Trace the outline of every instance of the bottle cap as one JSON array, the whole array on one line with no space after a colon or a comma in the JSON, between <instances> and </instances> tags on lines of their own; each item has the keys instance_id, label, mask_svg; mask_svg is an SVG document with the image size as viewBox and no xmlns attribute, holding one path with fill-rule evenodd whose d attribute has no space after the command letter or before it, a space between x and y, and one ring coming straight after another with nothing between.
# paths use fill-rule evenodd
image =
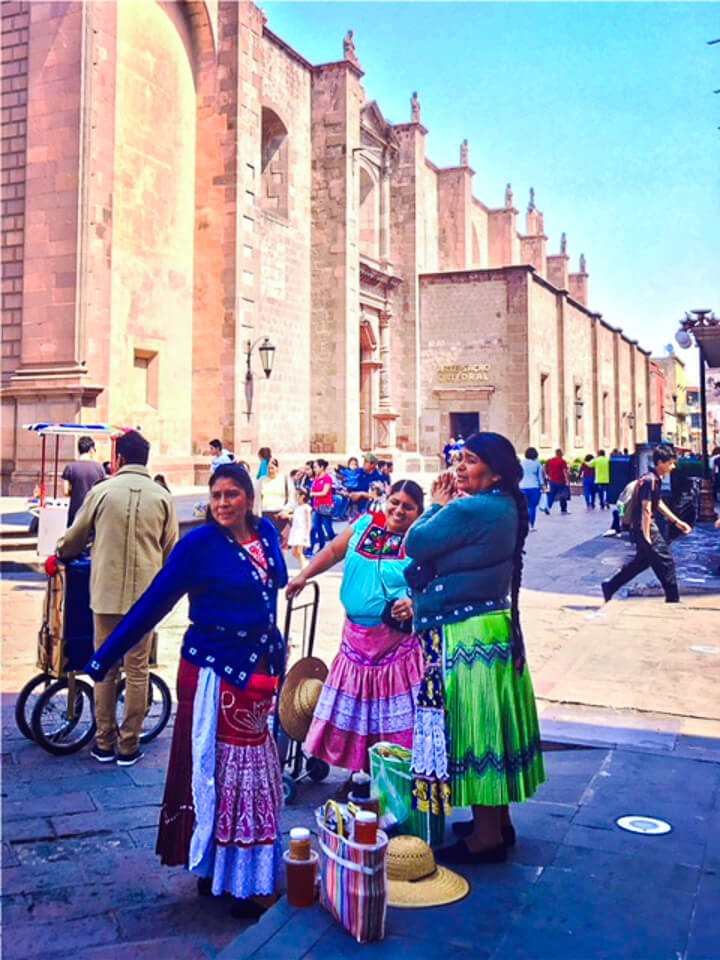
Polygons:
<instances>
[{"instance_id":1,"label":"bottle cap","mask_svg":"<svg viewBox=\"0 0 720 960\"><path fill-rule=\"evenodd\" d=\"M303 827L296 827L291 829L289 835L291 840L300 841L304 841L310 839L310 829Z\"/></svg>"},{"instance_id":2,"label":"bottle cap","mask_svg":"<svg viewBox=\"0 0 720 960\"><path fill-rule=\"evenodd\" d=\"M377 815L375 812L367 810L360 810L356 813L355 818L356 822L369 824L377 821Z\"/></svg>"}]
</instances>

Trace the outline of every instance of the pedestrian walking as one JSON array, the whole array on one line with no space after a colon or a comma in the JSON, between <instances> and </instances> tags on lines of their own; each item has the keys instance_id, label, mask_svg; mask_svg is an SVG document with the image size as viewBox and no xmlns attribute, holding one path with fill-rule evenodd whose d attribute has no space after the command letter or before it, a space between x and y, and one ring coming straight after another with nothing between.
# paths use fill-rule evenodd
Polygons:
<instances>
[{"instance_id":1,"label":"pedestrian walking","mask_svg":"<svg viewBox=\"0 0 720 960\"><path fill-rule=\"evenodd\" d=\"M234 454L229 450L224 447L220 439L216 438L208 442L211 453L211 475L221 465L234 462Z\"/></svg>"},{"instance_id":2,"label":"pedestrian walking","mask_svg":"<svg viewBox=\"0 0 720 960\"><path fill-rule=\"evenodd\" d=\"M399 481L392 485L384 516L365 514L327 545L288 586L288 598L297 595L311 579L345 559L340 598L346 613L340 649L325 681L305 743L305 750L314 756L350 771L369 770L368 748L383 739L410 748L412 744L415 696L423 671L423 659L418 640L412 629L412 605L403 572L410 561L405 552L404 539L409 526L423 513L423 491L414 481Z\"/></svg>"},{"instance_id":3,"label":"pedestrian walking","mask_svg":"<svg viewBox=\"0 0 720 960\"><path fill-rule=\"evenodd\" d=\"M260 462L257 474L257 480L267 475L270 461L272 458L272 450L268 447L260 447L257 453Z\"/></svg>"},{"instance_id":4,"label":"pedestrian walking","mask_svg":"<svg viewBox=\"0 0 720 960\"><path fill-rule=\"evenodd\" d=\"M286 544L295 500L295 493L294 488L287 474L280 471L279 463L276 458L271 458L268 465L268 473L257 481L256 488L259 501L259 514L271 522L280 536L281 544Z\"/></svg>"},{"instance_id":5,"label":"pedestrian walking","mask_svg":"<svg viewBox=\"0 0 720 960\"><path fill-rule=\"evenodd\" d=\"M288 545L294 557L298 560L301 570L305 568L308 563L304 552L311 547L312 510L308 502L308 494L302 489L296 489L296 500L292 515L292 520L288 538Z\"/></svg>"},{"instance_id":6,"label":"pedestrian walking","mask_svg":"<svg viewBox=\"0 0 720 960\"><path fill-rule=\"evenodd\" d=\"M162 570L101 646L86 670L101 681L121 657L161 620L185 593L189 596L189 625L184 637L178 674L178 703L156 846L163 865L184 865L198 877L198 893L210 895L232 894L234 915L256 920L274 897L276 877L280 864L279 819L283 796L281 771L276 745L267 725L285 660L285 644L277 625L277 591L287 583L286 567L275 526L253 514L254 485L247 471L235 464L219 466L210 479L208 521L179 541Z\"/></svg>"},{"instance_id":7,"label":"pedestrian walking","mask_svg":"<svg viewBox=\"0 0 720 960\"><path fill-rule=\"evenodd\" d=\"M418 695L412 753L413 793L419 810L438 813L452 806L472 806L473 822L459 825L460 842L437 853L437 859L447 863L503 862L515 839L508 804L529 799L545 779L538 718L519 617L519 596L528 519L526 501L518 487L523 473L511 442L497 433L479 433L468 438L457 473L441 473L432 486L432 507L409 529L405 549L416 562L406 570L406 578L413 588L414 622L424 651L425 672Z\"/></svg>"},{"instance_id":8,"label":"pedestrian walking","mask_svg":"<svg viewBox=\"0 0 720 960\"><path fill-rule=\"evenodd\" d=\"M312 502L313 515L311 541L313 550L316 543L321 551L327 542L332 540L335 534L332 522L332 514L334 505L332 476L328 471L328 461L319 458L315 463L315 474L310 491Z\"/></svg>"},{"instance_id":9,"label":"pedestrian walking","mask_svg":"<svg viewBox=\"0 0 720 960\"><path fill-rule=\"evenodd\" d=\"M72 525L57 544L58 555L63 558L75 557L92 542L91 559L90 603L93 613L95 648L100 647L151 582L169 556L178 539L178 525L172 497L162 485L154 481L147 467L151 444L137 431L128 431L116 441L117 472L90 490ZM90 756L102 763L116 762L121 766L133 765L143 756L139 740L146 711L152 626L137 635L135 646L123 659L126 681L124 716L118 733L116 717L116 688L120 673L116 664L95 684L96 741Z\"/></svg>"},{"instance_id":10,"label":"pedestrian walking","mask_svg":"<svg viewBox=\"0 0 720 960\"><path fill-rule=\"evenodd\" d=\"M520 489L527 503L530 531L535 531L535 527L537 511L546 481L545 474L536 448L528 447L525 452L525 456L521 463L523 473L520 483Z\"/></svg>"},{"instance_id":11,"label":"pedestrian walking","mask_svg":"<svg viewBox=\"0 0 720 960\"><path fill-rule=\"evenodd\" d=\"M548 460L545 465L545 471L549 484L547 503L548 513L552 508L553 504L557 498L560 504L561 514L564 515L568 513L567 503L570 498L569 477L569 470L567 462L563 459L563 453L562 449L556 449L554 457Z\"/></svg>"},{"instance_id":12,"label":"pedestrian walking","mask_svg":"<svg viewBox=\"0 0 720 960\"><path fill-rule=\"evenodd\" d=\"M608 490L610 479L610 459L606 454L604 449L600 449L595 457L590 464L595 471L594 484L599 504L601 509L609 509L610 505L608 501Z\"/></svg>"},{"instance_id":13,"label":"pedestrian walking","mask_svg":"<svg viewBox=\"0 0 720 960\"><path fill-rule=\"evenodd\" d=\"M70 498L67 520L68 527L72 524L89 490L98 482L105 479L106 474L103 466L94 459L96 449L94 441L90 436L81 436L77 442L78 458L65 466L62 475L64 494Z\"/></svg>"},{"instance_id":14,"label":"pedestrian walking","mask_svg":"<svg viewBox=\"0 0 720 960\"><path fill-rule=\"evenodd\" d=\"M663 477L669 476L676 466L675 453L667 447L657 447L653 452L653 466L637 483L630 503L631 517L630 522L633 528L636 551L634 557L623 566L610 580L602 582L601 586L605 602L609 601L616 591L646 569L651 568L661 583L668 603L679 602L679 594L674 561L667 541L662 535L657 523L659 513L683 533L691 533L691 527L675 515L661 498Z\"/></svg>"},{"instance_id":15,"label":"pedestrian walking","mask_svg":"<svg viewBox=\"0 0 720 960\"><path fill-rule=\"evenodd\" d=\"M596 492L595 489L595 470L592 464L593 458L593 454L587 454L580 468L580 475L583 486L583 492L587 508L594 509Z\"/></svg>"}]
</instances>

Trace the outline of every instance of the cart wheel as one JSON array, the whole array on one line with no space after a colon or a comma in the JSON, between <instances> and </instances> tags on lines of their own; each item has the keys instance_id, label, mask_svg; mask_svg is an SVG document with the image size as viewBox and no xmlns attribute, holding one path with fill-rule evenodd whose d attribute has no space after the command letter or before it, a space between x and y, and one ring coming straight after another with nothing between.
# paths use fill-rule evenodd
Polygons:
<instances>
[{"instance_id":1,"label":"cart wheel","mask_svg":"<svg viewBox=\"0 0 720 960\"><path fill-rule=\"evenodd\" d=\"M39 697L54 680L49 674L39 674L34 677L24 686L15 703L15 718L16 724L23 736L30 740L34 739L31 727L32 713Z\"/></svg>"},{"instance_id":2,"label":"cart wheel","mask_svg":"<svg viewBox=\"0 0 720 960\"><path fill-rule=\"evenodd\" d=\"M297 789L296 781L292 777L290 774L286 773L283 776L283 790L285 802L288 805L292 805L295 801Z\"/></svg>"},{"instance_id":3,"label":"cart wheel","mask_svg":"<svg viewBox=\"0 0 720 960\"><path fill-rule=\"evenodd\" d=\"M140 743L148 743L157 737L165 728L170 718L172 702L170 690L164 680L154 673L149 673L148 703L140 739ZM124 715L126 679L123 677L117 686L116 703L116 718L118 727L120 727Z\"/></svg>"},{"instance_id":4,"label":"cart wheel","mask_svg":"<svg viewBox=\"0 0 720 960\"><path fill-rule=\"evenodd\" d=\"M324 781L330 773L330 767L326 762L314 757L308 757L306 761L306 771L311 780L318 782Z\"/></svg>"},{"instance_id":5,"label":"cart wheel","mask_svg":"<svg viewBox=\"0 0 720 960\"><path fill-rule=\"evenodd\" d=\"M85 682L71 677L53 682L39 698L32 712L31 725L33 736L37 743L50 753L58 755L70 754L79 750L93 738L96 728L92 688ZM70 692L71 685L74 689L74 696Z\"/></svg>"}]
</instances>

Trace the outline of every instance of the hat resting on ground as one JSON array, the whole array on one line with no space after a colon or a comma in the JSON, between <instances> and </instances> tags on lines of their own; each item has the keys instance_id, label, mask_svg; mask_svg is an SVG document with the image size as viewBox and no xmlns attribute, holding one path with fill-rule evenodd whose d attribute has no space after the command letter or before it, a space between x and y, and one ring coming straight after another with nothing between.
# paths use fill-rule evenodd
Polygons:
<instances>
[{"instance_id":1,"label":"hat resting on ground","mask_svg":"<svg viewBox=\"0 0 720 960\"><path fill-rule=\"evenodd\" d=\"M418 837L402 835L391 839L388 845L386 857L387 879L387 901L389 906L404 908L419 908L446 905L462 899L469 893L470 884L464 877L442 866L437 866L431 847Z\"/></svg>"},{"instance_id":2,"label":"hat resting on ground","mask_svg":"<svg viewBox=\"0 0 720 960\"><path fill-rule=\"evenodd\" d=\"M280 694L279 713L282 726L287 735L293 739L302 743L307 735L328 669L321 659L314 657L305 657L296 663L286 675Z\"/></svg>"}]
</instances>

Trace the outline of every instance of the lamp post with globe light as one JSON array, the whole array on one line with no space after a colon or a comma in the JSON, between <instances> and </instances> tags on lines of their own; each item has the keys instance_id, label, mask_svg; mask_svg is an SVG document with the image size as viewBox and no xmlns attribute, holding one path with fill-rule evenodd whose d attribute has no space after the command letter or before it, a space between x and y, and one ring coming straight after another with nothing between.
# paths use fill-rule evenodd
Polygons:
<instances>
[{"instance_id":1,"label":"lamp post with globe light","mask_svg":"<svg viewBox=\"0 0 720 960\"><path fill-rule=\"evenodd\" d=\"M706 362L708 358L714 366L720 356L720 320L710 309L696 309L686 313L676 334L676 341L681 348L688 349L695 343L698 347L699 359L701 422L701 449L702 471L700 494L699 522L711 522L715 520L713 484L709 469L707 421L708 417L706 389Z\"/></svg>"}]
</instances>

